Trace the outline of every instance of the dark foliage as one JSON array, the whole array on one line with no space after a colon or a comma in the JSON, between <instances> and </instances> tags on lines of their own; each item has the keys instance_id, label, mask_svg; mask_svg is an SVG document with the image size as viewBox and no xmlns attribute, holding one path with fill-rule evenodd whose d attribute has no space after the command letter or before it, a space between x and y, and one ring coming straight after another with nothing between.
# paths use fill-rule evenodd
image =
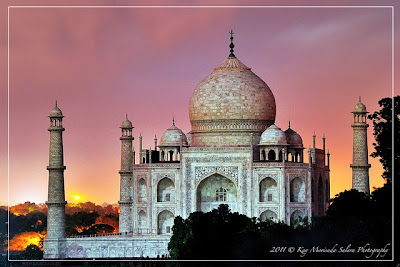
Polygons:
<instances>
[{"instance_id":1,"label":"dark foliage","mask_svg":"<svg viewBox=\"0 0 400 267\"><path fill-rule=\"evenodd\" d=\"M366 259L367 253L342 252L330 253L301 253L299 247L319 249L329 249L334 248L338 250L355 249L366 246L373 248L384 248L391 240L391 227L390 198L391 185L389 184L373 192L371 197L355 190L345 191L334 198L327 212L327 216L314 218L310 224L307 218L299 221L294 226L290 226L283 222L274 222L270 220L264 222L235 213L231 213L227 205L220 205L219 208L208 213L194 212L185 221L180 217L175 218L172 237L168 246L172 259ZM297 248L294 252L288 252L289 247ZM384 258L388 259L391 255L389 251ZM391 244L387 248L391 249Z\"/></svg>"},{"instance_id":2,"label":"dark foliage","mask_svg":"<svg viewBox=\"0 0 400 267\"><path fill-rule=\"evenodd\" d=\"M47 217L44 213L37 211L27 214L26 216L22 215L17 216L11 213L10 214L10 221L9 225L10 231L10 238L11 240L14 236L23 232L28 232L32 231L39 232L45 230L47 223ZM0 231L1 237L7 233L7 226L6 222L8 221L8 213L6 210L0 209Z\"/></svg>"},{"instance_id":3,"label":"dark foliage","mask_svg":"<svg viewBox=\"0 0 400 267\"><path fill-rule=\"evenodd\" d=\"M111 226L107 224L96 224L94 225L93 225L87 229L85 229L79 234L83 235L87 235L102 234L111 233L114 231L114 227Z\"/></svg>"},{"instance_id":4,"label":"dark foliage","mask_svg":"<svg viewBox=\"0 0 400 267\"><path fill-rule=\"evenodd\" d=\"M96 220L99 216L100 215L96 212L85 212L81 211L83 212L77 212L71 215L67 214L66 215L66 235L69 236L81 234L84 234L78 232L77 229L82 229L82 230L90 228L93 224L95 224Z\"/></svg>"},{"instance_id":5,"label":"dark foliage","mask_svg":"<svg viewBox=\"0 0 400 267\"><path fill-rule=\"evenodd\" d=\"M20 254L20 257L25 260L38 260L43 259L43 252L38 246L31 244Z\"/></svg>"},{"instance_id":6,"label":"dark foliage","mask_svg":"<svg viewBox=\"0 0 400 267\"><path fill-rule=\"evenodd\" d=\"M400 96L396 96L393 98L383 98L378 102L381 108L381 110L375 112L367 117L373 121L373 131L376 141L374 144L376 150L370 155L373 157L379 157L385 172L381 175L390 182L392 179L392 152L394 152L394 161L396 165L394 167L394 173L393 177L400 177L400 171L399 167L400 159L400 121L399 117L400 111ZM391 150L393 149L392 142L392 132L394 135L394 151ZM391 108L393 104L394 109ZM393 125L394 129L391 129Z\"/></svg>"}]
</instances>

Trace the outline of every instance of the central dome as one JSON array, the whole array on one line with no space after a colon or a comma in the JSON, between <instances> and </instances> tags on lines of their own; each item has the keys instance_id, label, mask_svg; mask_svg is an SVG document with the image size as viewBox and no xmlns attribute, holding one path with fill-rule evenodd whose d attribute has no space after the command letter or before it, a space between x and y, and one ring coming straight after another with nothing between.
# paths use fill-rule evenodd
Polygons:
<instances>
[{"instance_id":1,"label":"central dome","mask_svg":"<svg viewBox=\"0 0 400 267\"><path fill-rule=\"evenodd\" d=\"M275 122L276 108L275 100L273 94L267 84L238 59L232 54L224 61L196 87L191 97L189 107L189 116L192 128L192 133L194 145L215 145L219 146L236 145L248 145L248 141L241 142L240 140L231 144L229 140L220 144L221 140L214 142L209 142L203 138L197 133L206 133L216 135L216 133L241 133L250 136L250 133L254 133L258 139L262 132ZM196 134L197 134L197 140L204 139L196 143Z\"/></svg>"}]
</instances>

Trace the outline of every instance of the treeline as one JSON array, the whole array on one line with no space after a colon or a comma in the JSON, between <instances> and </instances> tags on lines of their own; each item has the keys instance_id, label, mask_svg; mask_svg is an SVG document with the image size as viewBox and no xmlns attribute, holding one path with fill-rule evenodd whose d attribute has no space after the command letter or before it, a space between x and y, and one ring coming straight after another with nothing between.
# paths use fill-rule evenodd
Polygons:
<instances>
[{"instance_id":1,"label":"treeline","mask_svg":"<svg viewBox=\"0 0 400 267\"><path fill-rule=\"evenodd\" d=\"M297 221L293 227L281 222L277 222L270 220L264 222L238 213L231 213L227 205L220 205L219 208L206 213L200 212L194 212L185 220L178 216L174 220L173 235L168 246L171 258L180 260L189 259L325 259L390 259L392 250L391 213L391 184L390 184L376 190L369 196L354 190L342 192L334 198L325 216L310 219L306 218ZM387 248L387 252L367 252L372 249L383 249Z\"/></svg>"},{"instance_id":2,"label":"treeline","mask_svg":"<svg viewBox=\"0 0 400 267\"><path fill-rule=\"evenodd\" d=\"M10 250L19 251L26 250L15 257L19 258L26 254L35 257L39 257L37 251L42 249L42 239L46 236L47 218L47 209L44 204L37 204L28 202L10 207L9 222L8 217L7 207L0 207L0 251L6 251L9 244ZM90 202L75 204L67 204L66 209L66 236L102 234L118 232L119 211L117 205L96 205ZM8 224L9 226L9 232L10 244L8 242Z\"/></svg>"}]
</instances>

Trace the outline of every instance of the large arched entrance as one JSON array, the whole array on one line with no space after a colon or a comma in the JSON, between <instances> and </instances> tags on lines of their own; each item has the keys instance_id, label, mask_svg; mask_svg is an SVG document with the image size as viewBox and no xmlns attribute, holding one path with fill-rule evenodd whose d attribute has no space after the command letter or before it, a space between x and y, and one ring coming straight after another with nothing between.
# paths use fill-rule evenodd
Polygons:
<instances>
[{"instance_id":1,"label":"large arched entrance","mask_svg":"<svg viewBox=\"0 0 400 267\"><path fill-rule=\"evenodd\" d=\"M237 189L235 184L229 179L219 174L214 174L201 181L197 188L196 195L197 193L197 210L200 211L207 212L218 207L221 204L228 204L232 212L237 212Z\"/></svg>"}]
</instances>

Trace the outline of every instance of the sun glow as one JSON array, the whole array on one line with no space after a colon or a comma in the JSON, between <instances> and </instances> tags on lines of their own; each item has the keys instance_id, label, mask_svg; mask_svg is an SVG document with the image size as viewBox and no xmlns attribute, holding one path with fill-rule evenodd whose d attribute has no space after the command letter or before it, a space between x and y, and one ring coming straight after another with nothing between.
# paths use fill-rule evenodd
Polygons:
<instances>
[{"instance_id":1,"label":"sun glow","mask_svg":"<svg viewBox=\"0 0 400 267\"><path fill-rule=\"evenodd\" d=\"M80 200L80 196L79 195L75 195L74 198L76 201Z\"/></svg>"},{"instance_id":2,"label":"sun glow","mask_svg":"<svg viewBox=\"0 0 400 267\"><path fill-rule=\"evenodd\" d=\"M34 232L25 232L15 236L14 238L10 240L10 244L9 249L11 251L21 251L25 250L28 246L32 244L41 247L41 240L46 237L46 232L40 232L42 233Z\"/></svg>"}]
</instances>

